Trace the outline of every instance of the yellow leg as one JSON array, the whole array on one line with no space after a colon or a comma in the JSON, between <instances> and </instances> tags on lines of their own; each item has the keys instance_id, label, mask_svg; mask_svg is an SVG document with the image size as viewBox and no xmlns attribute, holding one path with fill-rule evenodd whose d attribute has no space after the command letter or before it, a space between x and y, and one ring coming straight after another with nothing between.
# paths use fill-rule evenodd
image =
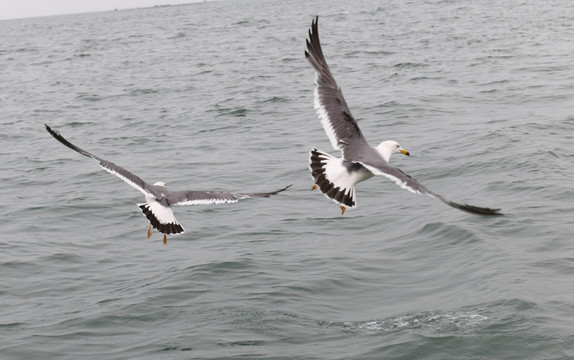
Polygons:
<instances>
[{"instance_id":1,"label":"yellow leg","mask_svg":"<svg viewBox=\"0 0 574 360\"><path fill-rule=\"evenodd\" d=\"M163 245L167 245L167 236L168 235L164 234L163 239Z\"/></svg>"},{"instance_id":2,"label":"yellow leg","mask_svg":"<svg viewBox=\"0 0 574 360\"><path fill-rule=\"evenodd\" d=\"M315 184L316 185L312 185L314 186L311 188L312 191L318 188L319 188L319 186Z\"/></svg>"},{"instance_id":3,"label":"yellow leg","mask_svg":"<svg viewBox=\"0 0 574 360\"><path fill-rule=\"evenodd\" d=\"M340 208L342 212L341 211L341 215L343 215L346 209L344 205L343 207L341 204Z\"/></svg>"},{"instance_id":4,"label":"yellow leg","mask_svg":"<svg viewBox=\"0 0 574 360\"><path fill-rule=\"evenodd\" d=\"M148 226L147 235L148 240L151 236L152 235L151 224Z\"/></svg>"}]
</instances>

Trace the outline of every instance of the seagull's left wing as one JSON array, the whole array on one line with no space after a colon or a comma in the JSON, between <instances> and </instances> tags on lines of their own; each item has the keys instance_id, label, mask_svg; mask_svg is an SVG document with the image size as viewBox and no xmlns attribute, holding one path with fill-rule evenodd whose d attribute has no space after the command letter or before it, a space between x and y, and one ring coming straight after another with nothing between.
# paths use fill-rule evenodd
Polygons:
<instances>
[{"instance_id":1,"label":"seagull's left wing","mask_svg":"<svg viewBox=\"0 0 574 360\"><path fill-rule=\"evenodd\" d=\"M241 199L256 197L269 197L285 190L293 185L290 185L274 192L256 193L238 193L215 191L171 191L166 195L167 199L171 205L201 205L210 204L233 203L238 201Z\"/></svg>"},{"instance_id":2,"label":"seagull's left wing","mask_svg":"<svg viewBox=\"0 0 574 360\"><path fill-rule=\"evenodd\" d=\"M52 129L46 124L45 125L46 129L53 137L64 145L81 154L96 160L103 169L112 174L118 177L145 195L152 197L161 197L161 194L154 190L153 186L147 183L134 174L123 168L111 162L101 158L89 152L82 149L71 143L58 132Z\"/></svg>"},{"instance_id":3,"label":"seagull's left wing","mask_svg":"<svg viewBox=\"0 0 574 360\"><path fill-rule=\"evenodd\" d=\"M500 209L495 209L465 204L460 204L452 201L430 190L409 175L399 169L390 166L383 160L369 163L359 162L375 175L383 176L392 180L402 188L417 194L425 194L429 196L440 200L450 206L466 212L481 215L503 215L500 211Z\"/></svg>"}]
</instances>

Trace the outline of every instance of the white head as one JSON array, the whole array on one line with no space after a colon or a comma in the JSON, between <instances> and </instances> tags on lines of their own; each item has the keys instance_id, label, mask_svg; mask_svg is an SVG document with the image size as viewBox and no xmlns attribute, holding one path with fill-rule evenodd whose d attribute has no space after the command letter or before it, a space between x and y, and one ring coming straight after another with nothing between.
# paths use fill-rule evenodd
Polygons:
<instances>
[{"instance_id":1,"label":"white head","mask_svg":"<svg viewBox=\"0 0 574 360\"><path fill-rule=\"evenodd\" d=\"M152 185L166 187L166 184L163 182L157 182Z\"/></svg>"},{"instance_id":2,"label":"white head","mask_svg":"<svg viewBox=\"0 0 574 360\"><path fill-rule=\"evenodd\" d=\"M388 162L389 162L390 158L393 153L401 153L405 155L410 156L410 153L406 150L401 147L396 141L384 141L379 144L376 148L384 159Z\"/></svg>"}]
</instances>

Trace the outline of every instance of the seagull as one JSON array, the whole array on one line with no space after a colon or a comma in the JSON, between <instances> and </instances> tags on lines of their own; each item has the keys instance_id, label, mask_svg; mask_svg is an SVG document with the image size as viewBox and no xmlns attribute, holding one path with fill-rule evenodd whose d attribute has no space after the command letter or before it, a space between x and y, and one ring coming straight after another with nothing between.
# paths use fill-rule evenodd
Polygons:
<instances>
[{"instance_id":1,"label":"seagull","mask_svg":"<svg viewBox=\"0 0 574 360\"><path fill-rule=\"evenodd\" d=\"M163 233L163 245L167 244L167 235L184 233L184 229L174 216L172 205L193 205L234 203L241 199L256 197L269 197L285 190L291 185L276 191L261 193L237 193L217 191L177 191L169 190L164 182L157 182L151 185L127 170L78 147L67 140L59 133L46 124L44 124L48 132L57 140L64 145L81 154L96 160L104 170L118 177L145 195L146 203L137 204L150 223L147 232L147 239L152 235L152 227Z\"/></svg>"},{"instance_id":2,"label":"seagull","mask_svg":"<svg viewBox=\"0 0 574 360\"><path fill-rule=\"evenodd\" d=\"M355 184L375 176L383 176L393 181L402 188L417 194L424 194L437 199L457 209L470 213L482 215L502 215L501 210L456 203L430 190L399 169L388 165L392 154L399 153L410 156L409 152L401 147L396 141L384 141L375 147L370 146L363 135L346 102L342 92L335 80L324 57L319 38L317 16L312 22L306 45L305 57L314 69L316 86L314 93L314 107L333 148L341 152L342 157L338 158L316 148L310 150L310 170L315 183L312 189L319 189L324 195L340 205L341 213L344 214L346 207L356 208Z\"/></svg>"}]
</instances>

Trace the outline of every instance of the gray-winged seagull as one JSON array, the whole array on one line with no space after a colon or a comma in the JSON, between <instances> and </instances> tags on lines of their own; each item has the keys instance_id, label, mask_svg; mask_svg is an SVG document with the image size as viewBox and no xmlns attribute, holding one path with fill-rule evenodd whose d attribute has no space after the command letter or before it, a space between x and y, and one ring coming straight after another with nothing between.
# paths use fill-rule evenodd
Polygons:
<instances>
[{"instance_id":1,"label":"gray-winged seagull","mask_svg":"<svg viewBox=\"0 0 574 360\"><path fill-rule=\"evenodd\" d=\"M177 191L169 190L162 181L151 185L147 183L137 176L123 168L113 163L99 157L72 144L56 131L45 124L47 131L57 140L66 146L85 156L89 157L97 161L102 168L108 172L118 177L145 195L146 203L137 204L150 223L147 233L148 239L151 235L151 228L152 226L160 232L164 234L162 243L167 244L167 234L179 234L184 232L184 228L178 222L173 213L172 205L189 205L233 203L241 199L253 197L268 197L283 191L290 187L291 185L277 191L262 193L237 193L214 191Z\"/></svg>"},{"instance_id":2,"label":"gray-winged seagull","mask_svg":"<svg viewBox=\"0 0 574 360\"><path fill-rule=\"evenodd\" d=\"M401 187L417 194L425 194L438 199L451 206L460 210L475 214L486 215L501 215L500 210L458 203L451 201L427 188L399 169L392 167L388 164L392 154L401 153L410 156L409 152L405 150L395 141L383 141L376 147L372 147L368 144L351 113L348 107L341 90L338 86L329 68L322 51L318 31L318 15L312 23L306 45L305 57L313 67L315 71L316 88L314 92L314 106L333 148L341 151L343 157L337 158L314 147L310 153L310 169L315 182L313 189L319 188L322 193L339 205L343 215L345 207L356 208L355 185L376 175L383 176L392 180Z\"/></svg>"}]
</instances>

